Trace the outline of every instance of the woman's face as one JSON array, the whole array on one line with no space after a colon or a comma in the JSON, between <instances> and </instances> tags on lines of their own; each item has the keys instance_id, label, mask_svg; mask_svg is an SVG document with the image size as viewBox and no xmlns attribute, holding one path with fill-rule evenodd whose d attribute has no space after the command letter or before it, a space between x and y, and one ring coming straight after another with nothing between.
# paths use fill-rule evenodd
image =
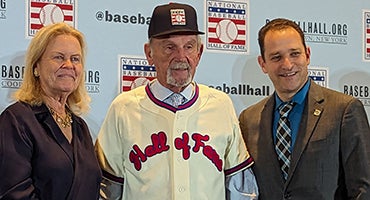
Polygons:
<instances>
[{"instance_id":1,"label":"woman's face","mask_svg":"<svg viewBox=\"0 0 370 200\"><path fill-rule=\"evenodd\" d=\"M81 62L82 60L82 56L81 47L79 42L74 36L68 35L58 35L55 39L51 40L41 58L38 62L34 70L37 70L40 76L39 76L41 87L47 96L58 96L65 95L67 96L73 92L79 85L82 78L83 67Z\"/></svg>"}]
</instances>

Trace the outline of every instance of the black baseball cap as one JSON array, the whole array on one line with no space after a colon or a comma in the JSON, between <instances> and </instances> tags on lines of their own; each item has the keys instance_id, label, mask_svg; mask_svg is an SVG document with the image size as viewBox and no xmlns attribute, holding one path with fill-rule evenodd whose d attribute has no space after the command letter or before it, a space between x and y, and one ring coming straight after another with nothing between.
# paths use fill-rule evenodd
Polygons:
<instances>
[{"instance_id":1,"label":"black baseball cap","mask_svg":"<svg viewBox=\"0 0 370 200\"><path fill-rule=\"evenodd\" d=\"M198 30L197 17L196 10L191 6L186 4L174 3L168 3L170 4L161 5L157 6L153 11L149 26L148 33L148 38L152 38L165 37L169 35L176 34L183 34L188 35L199 34L203 34L205 33Z\"/></svg>"}]
</instances>

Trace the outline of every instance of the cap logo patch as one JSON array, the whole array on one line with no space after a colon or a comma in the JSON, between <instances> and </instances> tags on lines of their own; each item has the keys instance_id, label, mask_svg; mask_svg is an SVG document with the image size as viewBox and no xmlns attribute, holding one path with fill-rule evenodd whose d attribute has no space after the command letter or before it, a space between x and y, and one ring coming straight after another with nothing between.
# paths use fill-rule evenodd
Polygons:
<instances>
[{"instance_id":1,"label":"cap logo patch","mask_svg":"<svg viewBox=\"0 0 370 200\"><path fill-rule=\"evenodd\" d=\"M185 10L183 9L172 9L170 10L171 16L171 21L172 25L186 25L186 23Z\"/></svg>"}]
</instances>

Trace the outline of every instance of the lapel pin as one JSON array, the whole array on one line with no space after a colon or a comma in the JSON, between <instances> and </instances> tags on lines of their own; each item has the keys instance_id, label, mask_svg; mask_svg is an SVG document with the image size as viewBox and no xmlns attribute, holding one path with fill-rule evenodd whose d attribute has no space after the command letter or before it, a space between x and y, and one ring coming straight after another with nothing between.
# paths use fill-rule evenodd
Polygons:
<instances>
[{"instance_id":1,"label":"lapel pin","mask_svg":"<svg viewBox=\"0 0 370 200\"><path fill-rule=\"evenodd\" d=\"M321 114L321 110L315 109L314 114L313 112L314 116L319 116Z\"/></svg>"}]
</instances>

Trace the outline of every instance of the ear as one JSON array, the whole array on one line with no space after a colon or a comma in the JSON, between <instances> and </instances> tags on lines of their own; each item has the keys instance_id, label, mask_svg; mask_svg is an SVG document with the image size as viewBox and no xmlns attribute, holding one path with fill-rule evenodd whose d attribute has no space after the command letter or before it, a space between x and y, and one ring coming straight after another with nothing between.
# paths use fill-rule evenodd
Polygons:
<instances>
[{"instance_id":1,"label":"ear","mask_svg":"<svg viewBox=\"0 0 370 200\"><path fill-rule=\"evenodd\" d=\"M311 57L310 47L306 47L306 55L307 63L310 64L310 55Z\"/></svg>"},{"instance_id":2,"label":"ear","mask_svg":"<svg viewBox=\"0 0 370 200\"><path fill-rule=\"evenodd\" d=\"M40 64L36 63L34 68L33 69L33 73L35 77L39 77L40 75L38 67L38 65Z\"/></svg>"},{"instance_id":3,"label":"ear","mask_svg":"<svg viewBox=\"0 0 370 200\"><path fill-rule=\"evenodd\" d=\"M197 62L196 66L198 66L199 63L204 49L204 45L202 43L201 45L198 52L197 57Z\"/></svg>"},{"instance_id":4,"label":"ear","mask_svg":"<svg viewBox=\"0 0 370 200\"><path fill-rule=\"evenodd\" d=\"M153 61L151 48L149 43L145 43L144 46L144 50L147 61L148 61L149 65L153 65L154 63Z\"/></svg>"},{"instance_id":5,"label":"ear","mask_svg":"<svg viewBox=\"0 0 370 200\"><path fill-rule=\"evenodd\" d=\"M265 67L265 62L263 58L261 57L263 56L258 56L257 60L258 58L258 62L262 70L265 74L267 73L267 69Z\"/></svg>"},{"instance_id":6,"label":"ear","mask_svg":"<svg viewBox=\"0 0 370 200\"><path fill-rule=\"evenodd\" d=\"M204 49L204 45L202 43L198 53L198 59L200 60Z\"/></svg>"}]
</instances>

